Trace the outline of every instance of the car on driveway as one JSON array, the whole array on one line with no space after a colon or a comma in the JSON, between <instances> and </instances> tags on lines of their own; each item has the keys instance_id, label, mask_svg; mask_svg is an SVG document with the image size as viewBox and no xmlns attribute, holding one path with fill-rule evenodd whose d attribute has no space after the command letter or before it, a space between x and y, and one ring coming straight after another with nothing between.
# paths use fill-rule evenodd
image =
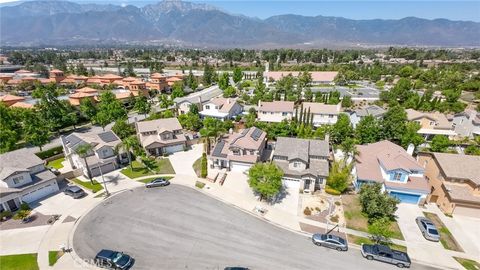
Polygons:
<instances>
[{"instance_id":1,"label":"car on driveway","mask_svg":"<svg viewBox=\"0 0 480 270\"><path fill-rule=\"evenodd\" d=\"M362 256L370 260L376 260L396 265L398 268L410 267L411 261L407 253L391 249L387 246L378 244L373 245L365 244L361 244L361 250Z\"/></svg>"},{"instance_id":2,"label":"car on driveway","mask_svg":"<svg viewBox=\"0 0 480 270\"><path fill-rule=\"evenodd\" d=\"M68 186L64 191L64 195L65 194L74 198L75 199L81 198L87 195L85 191L77 186L73 185L72 186Z\"/></svg>"},{"instance_id":3,"label":"car on driveway","mask_svg":"<svg viewBox=\"0 0 480 270\"><path fill-rule=\"evenodd\" d=\"M416 218L416 222L421 232L425 239L432 241L438 242L440 240L440 236L438 231L435 225L429 219L422 216L420 216Z\"/></svg>"},{"instance_id":4,"label":"car on driveway","mask_svg":"<svg viewBox=\"0 0 480 270\"><path fill-rule=\"evenodd\" d=\"M312 237L312 241L315 245L319 246L323 246L335 249L339 251L347 251L348 249L348 245L346 240L342 238L335 235L327 234L314 234Z\"/></svg>"},{"instance_id":5,"label":"car on driveway","mask_svg":"<svg viewBox=\"0 0 480 270\"><path fill-rule=\"evenodd\" d=\"M157 178L145 184L146 188L157 187L164 186L168 186L170 183L167 179L161 178Z\"/></svg>"},{"instance_id":6,"label":"car on driveway","mask_svg":"<svg viewBox=\"0 0 480 270\"><path fill-rule=\"evenodd\" d=\"M119 269L124 270L129 268L133 265L134 261L134 259L130 256L121 252L114 251L110 250L103 249L99 252L98 252L95 258L95 262L96 266L104 268L113 269Z\"/></svg>"}]
</instances>

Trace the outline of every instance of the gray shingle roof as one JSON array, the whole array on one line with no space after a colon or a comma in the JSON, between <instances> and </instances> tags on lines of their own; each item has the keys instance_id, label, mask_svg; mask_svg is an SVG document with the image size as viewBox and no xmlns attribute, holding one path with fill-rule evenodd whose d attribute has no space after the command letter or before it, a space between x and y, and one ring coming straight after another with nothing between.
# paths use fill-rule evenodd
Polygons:
<instances>
[{"instance_id":1,"label":"gray shingle roof","mask_svg":"<svg viewBox=\"0 0 480 270\"><path fill-rule=\"evenodd\" d=\"M2 180L10 175L15 172L24 171L29 171L27 169L38 165L43 164L43 160L42 160L26 148L21 149L5 153L0 155L0 179Z\"/></svg>"},{"instance_id":2,"label":"gray shingle roof","mask_svg":"<svg viewBox=\"0 0 480 270\"><path fill-rule=\"evenodd\" d=\"M285 156L290 160L296 158L298 158L308 162L308 156L316 156L329 157L329 145L328 141L320 140L311 140L294 138L282 137L278 137L275 149L274 155Z\"/></svg>"}]
</instances>

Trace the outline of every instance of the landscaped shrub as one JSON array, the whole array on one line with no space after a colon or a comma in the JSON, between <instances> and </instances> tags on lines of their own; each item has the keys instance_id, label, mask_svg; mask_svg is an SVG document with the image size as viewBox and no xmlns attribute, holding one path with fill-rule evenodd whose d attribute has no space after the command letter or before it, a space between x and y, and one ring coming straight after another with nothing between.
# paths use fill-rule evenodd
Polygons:
<instances>
[{"instance_id":1,"label":"landscaped shrub","mask_svg":"<svg viewBox=\"0 0 480 270\"><path fill-rule=\"evenodd\" d=\"M35 155L36 155L43 160L44 159L54 156L63 152L63 148L62 146L58 146L47 150L35 153Z\"/></svg>"},{"instance_id":2,"label":"landscaped shrub","mask_svg":"<svg viewBox=\"0 0 480 270\"><path fill-rule=\"evenodd\" d=\"M337 196L341 194L342 193L338 191L328 187L326 187L325 190L326 193L328 194Z\"/></svg>"},{"instance_id":3,"label":"landscaped shrub","mask_svg":"<svg viewBox=\"0 0 480 270\"><path fill-rule=\"evenodd\" d=\"M337 215L333 216L330 218L330 222L331 221L335 223L338 223L339 219L339 216Z\"/></svg>"},{"instance_id":4,"label":"landscaped shrub","mask_svg":"<svg viewBox=\"0 0 480 270\"><path fill-rule=\"evenodd\" d=\"M24 202L20 205L20 209L23 210L30 210L31 209L29 205L27 204L29 203Z\"/></svg>"},{"instance_id":5,"label":"landscaped shrub","mask_svg":"<svg viewBox=\"0 0 480 270\"><path fill-rule=\"evenodd\" d=\"M205 185L205 183L198 181L197 180L195 186L198 188L202 189Z\"/></svg>"},{"instance_id":6,"label":"landscaped shrub","mask_svg":"<svg viewBox=\"0 0 480 270\"><path fill-rule=\"evenodd\" d=\"M29 216L31 211L29 210L20 210L12 217L17 220L23 219Z\"/></svg>"},{"instance_id":7,"label":"landscaped shrub","mask_svg":"<svg viewBox=\"0 0 480 270\"><path fill-rule=\"evenodd\" d=\"M315 210L319 212L322 210L318 207L315 207Z\"/></svg>"},{"instance_id":8,"label":"landscaped shrub","mask_svg":"<svg viewBox=\"0 0 480 270\"><path fill-rule=\"evenodd\" d=\"M207 162L207 158L206 153L204 153L202 154L201 167L201 176L202 178L206 178L208 174Z\"/></svg>"},{"instance_id":9,"label":"landscaped shrub","mask_svg":"<svg viewBox=\"0 0 480 270\"><path fill-rule=\"evenodd\" d=\"M5 212L1 212L0 215L0 220L8 219L12 217L12 213L9 211L3 211Z\"/></svg>"},{"instance_id":10,"label":"landscaped shrub","mask_svg":"<svg viewBox=\"0 0 480 270\"><path fill-rule=\"evenodd\" d=\"M312 213L309 207L306 207L303 212L305 214L303 215L310 216Z\"/></svg>"},{"instance_id":11,"label":"landscaped shrub","mask_svg":"<svg viewBox=\"0 0 480 270\"><path fill-rule=\"evenodd\" d=\"M341 202L340 201L336 201L335 204L335 205L340 206L341 204Z\"/></svg>"}]
</instances>

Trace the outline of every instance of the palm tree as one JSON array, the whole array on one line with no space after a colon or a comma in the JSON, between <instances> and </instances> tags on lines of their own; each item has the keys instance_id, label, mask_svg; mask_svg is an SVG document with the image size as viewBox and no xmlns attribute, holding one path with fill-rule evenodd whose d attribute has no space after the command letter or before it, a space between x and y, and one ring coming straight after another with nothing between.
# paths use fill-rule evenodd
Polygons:
<instances>
[{"instance_id":1,"label":"palm tree","mask_svg":"<svg viewBox=\"0 0 480 270\"><path fill-rule=\"evenodd\" d=\"M79 146L75 149L75 152L84 160L87 170L87 176L92 184L94 184L92 179L90 169L86 157L87 159L87 157L93 148L92 145L87 143L88 144L83 144Z\"/></svg>"},{"instance_id":2,"label":"palm tree","mask_svg":"<svg viewBox=\"0 0 480 270\"><path fill-rule=\"evenodd\" d=\"M345 163L346 165L346 163L349 158L350 157L354 158L357 154L358 156L358 151L356 148L356 140L351 138L347 138L341 143L340 148L344 153L345 157L344 159Z\"/></svg>"},{"instance_id":3,"label":"palm tree","mask_svg":"<svg viewBox=\"0 0 480 270\"><path fill-rule=\"evenodd\" d=\"M139 149L140 149L140 144L138 139L135 135L131 135L131 136L124 138L122 141L116 148L117 151L121 149L125 150L127 153L128 158L131 170L133 170L133 166L131 158L131 151L135 151Z\"/></svg>"},{"instance_id":4,"label":"palm tree","mask_svg":"<svg viewBox=\"0 0 480 270\"><path fill-rule=\"evenodd\" d=\"M207 151L209 154L210 150L210 141L211 137L213 137L215 141L216 141L219 136L225 132L226 132L224 125L224 123L218 119L209 117L208 117L204 119L203 123L204 127L200 130L200 134L204 137L207 143Z\"/></svg>"}]
</instances>

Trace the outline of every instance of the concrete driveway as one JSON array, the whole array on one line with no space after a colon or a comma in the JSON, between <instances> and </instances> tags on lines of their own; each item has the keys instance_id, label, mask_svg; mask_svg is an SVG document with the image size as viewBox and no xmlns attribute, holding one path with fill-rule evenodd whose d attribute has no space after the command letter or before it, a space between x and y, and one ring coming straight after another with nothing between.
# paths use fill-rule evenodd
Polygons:
<instances>
[{"instance_id":1,"label":"concrete driveway","mask_svg":"<svg viewBox=\"0 0 480 270\"><path fill-rule=\"evenodd\" d=\"M202 157L203 149L203 144L194 144L190 150L186 151L177 152L172 154L168 157L176 174L180 174L198 177L192 167L196 160Z\"/></svg>"},{"instance_id":2,"label":"concrete driveway","mask_svg":"<svg viewBox=\"0 0 480 270\"><path fill-rule=\"evenodd\" d=\"M478 241L480 233L480 217L478 218L462 216L457 216L453 215L453 226L446 223L446 225L450 227L452 234L456 235L456 239L460 244L464 250L470 254L475 257L480 258L480 241Z\"/></svg>"},{"instance_id":3,"label":"concrete driveway","mask_svg":"<svg viewBox=\"0 0 480 270\"><path fill-rule=\"evenodd\" d=\"M305 236L279 228L190 188L173 184L165 188L145 189L139 188L113 196L87 214L79 223L73 236L73 247L77 254L85 260L92 259L100 249L105 248L123 251L133 256L136 260L133 269L222 269L227 266L245 266L255 269L335 269L391 269L395 266L364 259L358 250L343 252L317 247ZM413 265L412 269L430 269L424 266Z\"/></svg>"},{"instance_id":4,"label":"concrete driveway","mask_svg":"<svg viewBox=\"0 0 480 270\"><path fill-rule=\"evenodd\" d=\"M423 216L423 210L418 205L403 203L399 203L397 212L396 212L398 224L401 230L407 244L408 252L409 256L413 259L425 262L437 262L438 265L447 266L456 269L459 265L448 253L439 242L434 242L426 240L421 233L415 221L416 217ZM446 256L442 256L443 253Z\"/></svg>"}]
</instances>

